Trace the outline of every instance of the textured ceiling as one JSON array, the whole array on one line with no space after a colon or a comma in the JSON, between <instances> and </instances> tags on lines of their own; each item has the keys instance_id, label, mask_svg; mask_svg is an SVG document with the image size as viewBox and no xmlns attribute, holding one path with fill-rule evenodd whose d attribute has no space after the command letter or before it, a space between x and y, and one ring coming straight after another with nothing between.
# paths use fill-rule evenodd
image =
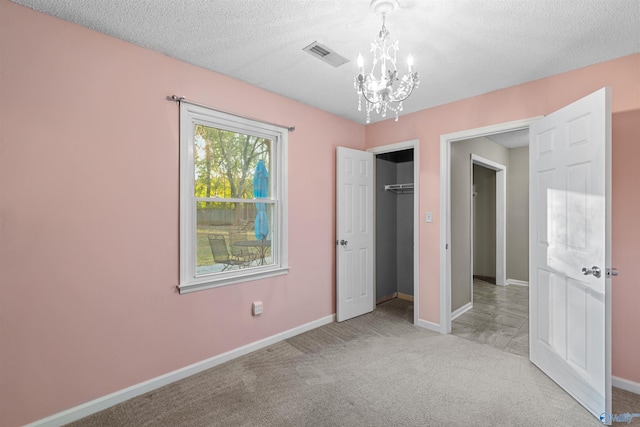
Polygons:
<instances>
[{"instance_id":1,"label":"textured ceiling","mask_svg":"<svg viewBox=\"0 0 640 427\"><path fill-rule=\"evenodd\" d=\"M382 21L369 10L369 0L12 0L18 3L190 63L231 76L257 86L363 124L366 113L357 111L357 96L353 88L353 80L358 71L354 61L360 51L366 58L371 41L379 30ZM422 84L405 103L404 114L608 60L640 52L640 0L399 0L400 7L387 19L387 26L392 38L400 41L400 57L413 54ZM301 50L315 40L351 61L336 69ZM178 94L197 100L198 94ZM373 122L381 119L372 115Z\"/></svg>"},{"instance_id":2,"label":"textured ceiling","mask_svg":"<svg viewBox=\"0 0 640 427\"><path fill-rule=\"evenodd\" d=\"M521 147L529 145L529 128L526 129L488 135L487 134L487 138L497 143L502 145L508 149Z\"/></svg>"}]
</instances>

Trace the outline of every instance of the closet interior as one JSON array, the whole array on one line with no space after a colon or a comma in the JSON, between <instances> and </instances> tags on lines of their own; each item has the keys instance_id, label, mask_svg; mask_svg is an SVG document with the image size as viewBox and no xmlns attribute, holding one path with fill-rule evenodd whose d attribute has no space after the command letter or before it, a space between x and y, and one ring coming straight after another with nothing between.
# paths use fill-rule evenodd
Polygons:
<instances>
[{"instance_id":1,"label":"closet interior","mask_svg":"<svg viewBox=\"0 0 640 427\"><path fill-rule=\"evenodd\" d=\"M375 214L376 234L376 302L380 303L395 298L413 300L414 288L413 265L414 183L414 167L413 148L376 155L376 210Z\"/></svg>"}]
</instances>

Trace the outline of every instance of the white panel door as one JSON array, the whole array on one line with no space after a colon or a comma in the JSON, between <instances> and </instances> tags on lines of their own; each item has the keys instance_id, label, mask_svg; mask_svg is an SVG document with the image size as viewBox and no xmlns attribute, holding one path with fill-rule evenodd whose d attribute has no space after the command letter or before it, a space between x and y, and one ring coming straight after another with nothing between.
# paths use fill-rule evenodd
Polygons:
<instances>
[{"instance_id":1,"label":"white panel door","mask_svg":"<svg viewBox=\"0 0 640 427\"><path fill-rule=\"evenodd\" d=\"M535 364L596 416L611 411L610 328L610 282L605 269L610 266L610 173L611 149L610 122L611 118L609 88L604 88L530 125L530 359Z\"/></svg>"},{"instance_id":2,"label":"white panel door","mask_svg":"<svg viewBox=\"0 0 640 427\"><path fill-rule=\"evenodd\" d=\"M343 321L374 310L373 253L373 154L338 146L336 155L337 159L336 175L337 187L336 214L336 246L337 321Z\"/></svg>"}]
</instances>

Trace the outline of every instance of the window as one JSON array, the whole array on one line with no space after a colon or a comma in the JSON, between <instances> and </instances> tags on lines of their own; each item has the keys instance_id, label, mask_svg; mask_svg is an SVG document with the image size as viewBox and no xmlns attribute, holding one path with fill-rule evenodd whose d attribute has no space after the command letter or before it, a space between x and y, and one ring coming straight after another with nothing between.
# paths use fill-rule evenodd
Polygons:
<instances>
[{"instance_id":1,"label":"window","mask_svg":"<svg viewBox=\"0 0 640 427\"><path fill-rule=\"evenodd\" d=\"M287 129L220 112L186 102L180 102L180 293L227 285L287 273L287 192L286 181Z\"/></svg>"}]
</instances>

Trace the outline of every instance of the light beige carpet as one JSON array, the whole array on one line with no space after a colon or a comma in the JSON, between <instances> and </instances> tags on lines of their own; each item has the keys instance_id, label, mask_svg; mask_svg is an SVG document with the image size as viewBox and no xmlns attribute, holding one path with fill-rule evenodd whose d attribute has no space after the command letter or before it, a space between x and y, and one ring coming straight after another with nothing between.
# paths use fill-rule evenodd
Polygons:
<instances>
[{"instance_id":1,"label":"light beige carpet","mask_svg":"<svg viewBox=\"0 0 640 427\"><path fill-rule=\"evenodd\" d=\"M373 313L340 324L334 323L287 340L118 405L74 423L79 426L482 426L600 426L599 421L584 409L524 357L450 335L439 335L411 325L408 321L411 307L404 303L387 303Z\"/></svg>"}]
</instances>

